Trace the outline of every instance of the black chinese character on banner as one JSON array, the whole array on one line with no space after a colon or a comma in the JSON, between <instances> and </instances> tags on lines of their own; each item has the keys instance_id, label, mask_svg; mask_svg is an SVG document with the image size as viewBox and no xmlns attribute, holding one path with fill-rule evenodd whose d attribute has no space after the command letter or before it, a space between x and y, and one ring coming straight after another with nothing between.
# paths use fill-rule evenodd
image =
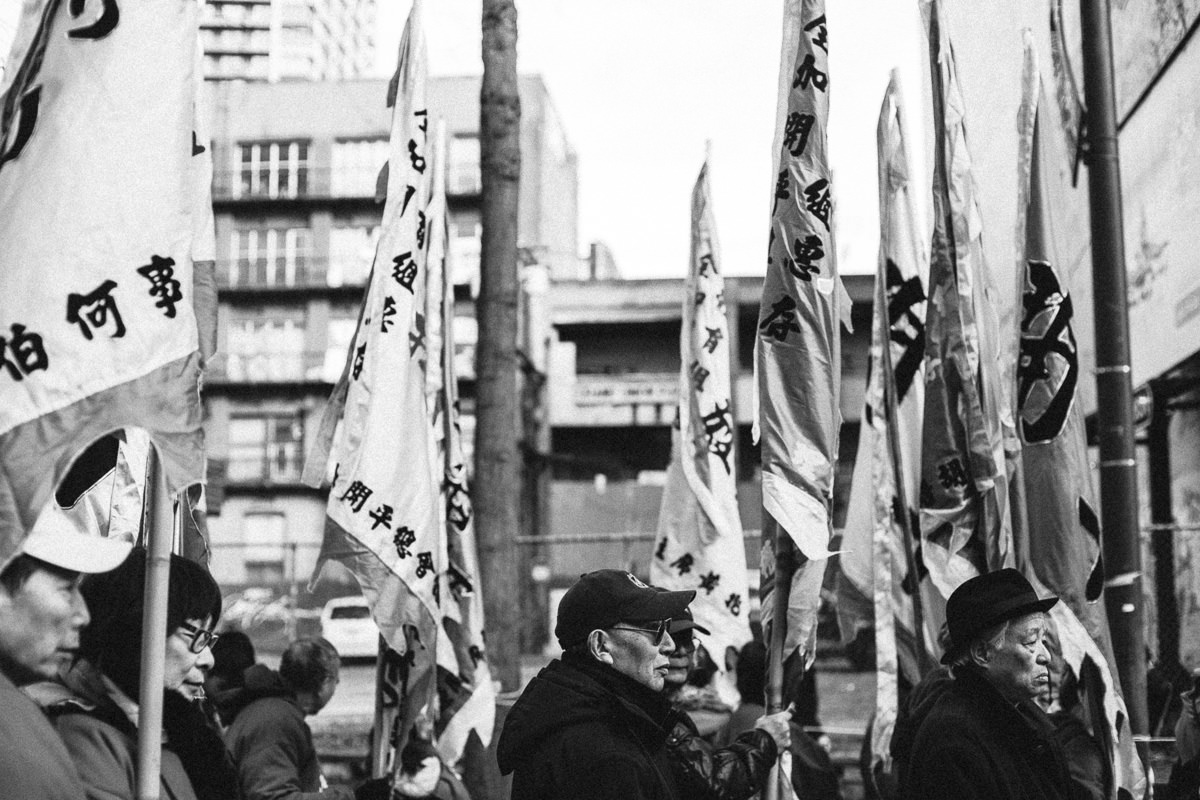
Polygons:
<instances>
[{"instance_id":1,"label":"black chinese character on banner","mask_svg":"<svg viewBox=\"0 0 1200 800\"><path fill-rule=\"evenodd\" d=\"M661 560L665 560L665 553L668 543L668 539L664 536L659 542L655 555L656 559Z\"/></svg>"},{"instance_id":2,"label":"black chinese character on banner","mask_svg":"<svg viewBox=\"0 0 1200 800\"><path fill-rule=\"evenodd\" d=\"M813 126L816 119L814 115L797 112L790 112L786 120L783 144L793 157L799 157L804 151Z\"/></svg>"},{"instance_id":3,"label":"black chinese character on banner","mask_svg":"<svg viewBox=\"0 0 1200 800\"><path fill-rule=\"evenodd\" d=\"M110 292L117 287L116 281L106 280L98 288L85 295L72 293L68 295L66 321L78 325L84 337L88 340L94 339L92 328L100 329L107 324L111 315L114 330L109 338L122 338L125 334L126 330L115 301Z\"/></svg>"},{"instance_id":4,"label":"black chinese character on banner","mask_svg":"<svg viewBox=\"0 0 1200 800\"><path fill-rule=\"evenodd\" d=\"M774 198L775 202L773 206L772 213L777 209L779 200L786 200L790 198L790 186L788 168L781 169L777 177L777 181Z\"/></svg>"},{"instance_id":5,"label":"black chinese character on banner","mask_svg":"<svg viewBox=\"0 0 1200 800\"><path fill-rule=\"evenodd\" d=\"M34 371L43 371L48 368L49 362L40 333L26 332L26 326L14 323L10 326L11 336L7 338L0 336L0 366L5 368L12 379L19 382ZM12 360L8 359L11 352Z\"/></svg>"},{"instance_id":6,"label":"black chinese character on banner","mask_svg":"<svg viewBox=\"0 0 1200 800\"><path fill-rule=\"evenodd\" d=\"M727 400L725 404L716 404L712 412L702 417L705 428L705 434L709 451L721 459L727 473L731 474L731 466L729 462L729 457L732 451L734 437L730 409L730 404Z\"/></svg>"},{"instance_id":7,"label":"black chinese character on banner","mask_svg":"<svg viewBox=\"0 0 1200 800\"><path fill-rule=\"evenodd\" d=\"M393 544L397 551L398 556L402 559L409 557L412 553L409 549L416 542L416 533L406 525L396 529L393 539Z\"/></svg>"},{"instance_id":8,"label":"black chinese character on banner","mask_svg":"<svg viewBox=\"0 0 1200 800\"><path fill-rule=\"evenodd\" d=\"M1029 442L1045 442L1056 438L1065 426L1074 397L1078 376L1078 352L1071 325L1073 314L1072 300L1063 289L1053 268L1048 262L1029 260L1028 265L1028 279L1023 295L1023 312L1020 343L1018 405L1024 437Z\"/></svg>"},{"instance_id":9,"label":"black chinese character on banner","mask_svg":"<svg viewBox=\"0 0 1200 800\"><path fill-rule=\"evenodd\" d=\"M474 593L474 586L468 575L452 563L447 571L448 583L452 593L456 599L461 599Z\"/></svg>"},{"instance_id":10,"label":"black chinese character on banner","mask_svg":"<svg viewBox=\"0 0 1200 800\"><path fill-rule=\"evenodd\" d=\"M182 300L181 286L179 281L174 279L174 270L175 262L173 258L152 255L150 264L136 268L137 272L148 280L152 284L148 294L158 298L155 306L164 309L164 315L168 318L174 318L176 314L175 304Z\"/></svg>"},{"instance_id":11,"label":"black chinese character on banner","mask_svg":"<svg viewBox=\"0 0 1200 800\"><path fill-rule=\"evenodd\" d=\"M809 234L803 240L797 237L794 241L793 250L794 257L785 262L789 272L797 278L806 282L811 282L813 276L819 274L820 268L819 262L825 255L821 238L815 234Z\"/></svg>"},{"instance_id":12,"label":"black chinese character on banner","mask_svg":"<svg viewBox=\"0 0 1200 800\"><path fill-rule=\"evenodd\" d=\"M355 479L339 499L343 502L348 503L356 513L361 511L364 505L371 495L374 492L362 482Z\"/></svg>"},{"instance_id":13,"label":"black chinese character on banner","mask_svg":"<svg viewBox=\"0 0 1200 800\"><path fill-rule=\"evenodd\" d=\"M683 575L689 573L694 563L694 556L689 553L685 553L669 565L677 569L679 575Z\"/></svg>"},{"instance_id":14,"label":"black chinese character on banner","mask_svg":"<svg viewBox=\"0 0 1200 800\"><path fill-rule=\"evenodd\" d=\"M423 174L425 169L426 163L425 157L417 152L418 146L415 140L408 141L408 149L411 165L417 172Z\"/></svg>"},{"instance_id":15,"label":"black chinese character on banner","mask_svg":"<svg viewBox=\"0 0 1200 800\"><path fill-rule=\"evenodd\" d=\"M39 113L41 91L43 87L39 85L33 87L22 96L19 105L18 116L15 121L15 133L12 138L12 142L5 148L5 142L0 141L0 168L9 161L15 160L19 156L30 139L35 129Z\"/></svg>"},{"instance_id":16,"label":"black chinese character on banner","mask_svg":"<svg viewBox=\"0 0 1200 800\"><path fill-rule=\"evenodd\" d=\"M425 249L426 235L427 231L426 220L426 216L424 211L418 211L418 222L416 231L417 245L419 250Z\"/></svg>"},{"instance_id":17,"label":"black chinese character on banner","mask_svg":"<svg viewBox=\"0 0 1200 800\"><path fill-rule=\"evenodd\" d=\"M732 592L724 603L732 615L739 616L740 614L742 599L740 594Z\"/></svg>"},{"instance_id":18,"label":"black chinese character on banner","mask_svg":"<svg viewBox=\"0 0 1200 800\"><path fill-rule=\"evenodd\" d=\"M718 274L714 258L711 253L707 253L699 258L699 268L698 272L700 276L706 276Z\"/></svg>"},{"instance_id":19,"label":"black chinese character on banner","mask_svg":"<svg viewBox=\"0 0 1200 800\"><path fill-rule=\"evenodd\" d=\"M789 333L800 333L800 328L795 320L796 300L785 294L781 299L772 304L771 313L760 323L759 328L768 336L779 342L785 342Z\"/></svg>"},{"instance_id":20,"label":"black chinese character on banner","mask_svg":"<svg viewBox=\"0 0 1200 800\"><path fill-rule=\"evenodd\" d=\"M820 220L824 225L827 231L829 230L829 220L832 208L832 201L829 184L827 179L822 178L815 181L804 189L806 209Z\"/></svg>"},{"instance_id":21,"label":"black chinese character on banner","mask_svg":"<svg viewBox=\"0 0 1200 800\"><path fill-rule=\"evenodd\" d=\"M702 291L696 291L694 299L694 306L697 307L701 306L706 298L706 293Z\"/></svg>"},{"instance_id":22,"label":"black chinese character on banner","mask_svg":"<svg viewBox=\"0 0 1200 800\"><path fill-rule=\"evenodd\" d=\"M461 464L456 466L446 480L445 486L447 501L447 513L449 521L460 531L464 531L470 522L472 515L472 508L469 495L465 483L465 469Z\"/></svg>"},{"instance_id":23,"label":"black chinese character on banner","mask_svg":"<svg viewBox=\"0 0 1200 800\"><path fill-rule=\"evenodd\" d=\"M372 523L371 529L373 530L381 526L390 530L393 517L394 510L390 505L384 504L380 504L377 508L369 512Z\"/></svg>"},{"instance_id":24,"label":"black chinese character on banner","mask_svg":"<svg viewBox=\"0 0 1200 800\"><path fill-rule=\"evenodd\" d=\"M889 325L889 338L894 350L899 347L900 357L892 359L897 399L902 402L910 389L924 357L925 345L925 327L922 313L918 313L918 308L927 298L919 276L914 274L910 279L904 280L898 266L889 258L886 263L886 285Z\"/></svg>"},{"instance_id":25,"label":"black chinese character on banner","mask_svg":"<svg viewBox=\"0 0 1200 800\"><path fill-rule=\"evenodd\" d=\"M389 331L390 327L394 322L393 317L397 314L396 307L396 303L394 298L390 296L385 296L384 301L384 305L381 316L381 331L385 333Z\"/></svg>"},{"instance_id":26,"label":"black chinese character on banner","mask_svg":"<svg viewBox=\"0 0 1200 800\"><path fill-rule=\"evenodd\" d=\"M431 551L424 551L417 554L418 560L418 565L416 571L416 577L421 578L434 571L434 566Z\"/></svg>"},{"instance_id":27,"label":"black chinese character on banner","mask_svg":"<svg viewBox=\"0 0 1200 800\"><path fill-rule=\"evenodd\" d=\"M354 361L352 367L352 378L355 380L359 379L364 366L365 358L365 352L368 346L364 341L355 351Z\"/></svg>"},{"instance_id":28,"label":"black chinese character on banner","mask_svg":"<svg viewBox=\"0 0 1200 800\"><path fill-rule=\"evenodd\" d=\"M82 27L71 29L67 34L68 38L96 40L103 38L113 31L117 27L119 20L119 10L116 0L99 0L102 7L100 15L92 22ZM77 19L82 16L85 10L86 0L69 0L68 11L73 19Z\"/></svg>"},{"instance_id":29,"label":"black chinese character on banner","mask_svg":"<svg viewBox=\"0 0 1200 800\"><path fill-rule=\"evenodd\" d=\"M689 368L689 372L692 379L694 388L696 392L702 392L707 378L711 375L710 371L703 367L698 360L692 362Z\"/></svg>"},{"instance_id":30,"label":"black chinese character on banner","mask_svg":"<svg viewBox=\"0 0 1200 800\"><path fill-rule=\"evenodd\" d=\"M418 274L418 267L410 251L396 256L393 260L394 265L392 276L396 282L413 294L413 286Z\"/></svg>"},{"instance_id":31,"label":"black chinese character on banner","mask_svg":"<svg viewBox=\"0 0 1200 800\"><path fill-rule=\"evenodd\" d=\"M716 295L716 303L718 310L724 313L726 309L724 294L723 290Z\"/></svg>"},{"instance_id":32,"label":"black chinese character on banner","mask_svg":"<svg viewBox=\"0 0 1200 800\"><path fill-rule=\"evenodd\" d=\"M414 328L409 332L410 346L410 356L414 356L418 349L424 347L426 340L426 320L424 314L416 313L414 320Z\"/></svg>"},{"instance_id":33,"label":"black chinese character on banner","mask_svg":"<svg viewBox=\"0 0 1200 800\"><path fill-rule=\"evenodd\" d=\"M711 595L719 583L720 579L720 575L710 571L700 578L699 588L704 590L707 595Z\"/></svg>"},{"instance_id":34,"label":"black chinese character on banner","mask_svg":"<svg viewBox=\"0 0 1200 800\"><path fill-rule=\"evenodd\" d=\"M801 87L808 89L810 85L820 91L826 91L828 84L828 75L815 66L815 57L811 54L807 54L797 69L793 81L792 88Z\"/></svg>"},{"instance_id":35,"label":"black chinese character on banner","mask_svg":"<svg viewBox=\"0 0 1200 800\"><path fill-rule=\"evenodd\" d=\"M714 353L720 342L724 339L724 335L720 328L706 328L707 337L702 346L709 354Z\"/></svg>"},{"instance_id":36,"label":"black chinese character on banner","mask_svg":"<svg viewBox=\"0 0 1200 800\"><path fill-rule=\"evenodd\" d=\"M944 490L949 491L959 487L967 487L969 480L965 466L961 458L953 457L937 466L938 480Z\"/></svg>"},{"instance_id":37,"label":"black chinese character on banner","mask_svg":"<svg viewBox=\"0 0 1200 800\"><path fill-rule=\"evenodd\" d=\"M826 17L822 14L803 27L806 32L815 32L811 39L814 45L820 48L827 53L828 36L827 32Z\"/></svg>"}]
</instances>

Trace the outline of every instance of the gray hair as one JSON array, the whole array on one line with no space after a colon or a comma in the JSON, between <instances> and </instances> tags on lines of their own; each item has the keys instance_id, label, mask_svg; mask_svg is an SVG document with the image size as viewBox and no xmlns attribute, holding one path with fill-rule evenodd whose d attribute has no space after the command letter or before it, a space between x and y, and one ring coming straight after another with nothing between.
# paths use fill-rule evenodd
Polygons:
<instances>
[{"instance_id":1,"label":"gray hair","mask_svg":"<svg viewBox=\"0 0 1200 800\"><path fill-rule=\"evenodd\" d=\"M1005 620L984 629L973 638L951 662L950 667L953 672L976 662L974 656L978 647L982 646L985 653L992 652L1001 646L1010 626L1011 620Z\"/></svg>"}]
</instances>

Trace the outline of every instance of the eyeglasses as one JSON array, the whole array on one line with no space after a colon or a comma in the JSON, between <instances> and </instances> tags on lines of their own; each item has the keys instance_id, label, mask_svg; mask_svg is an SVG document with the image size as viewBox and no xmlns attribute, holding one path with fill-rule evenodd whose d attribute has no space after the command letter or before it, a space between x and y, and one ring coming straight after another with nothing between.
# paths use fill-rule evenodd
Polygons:
<instances>
[{"instance_id":1,"label":"eyeglasses","mask_svg":"<svg viewBox=\"0 0 1200 800\"><path fill-rule=\"evenodd\" d=\"M610 630L623 630L653 634L652 644L657 647L661 644L667 633L670 619L663 619L655 623L656 627L652 628L633 626L612 626Z\"/></svg>"},{"instance_id":2,"label":"eyeglasses","mask_svg":"<svg viewBox=\"0 0 1200 800\"><path fill-rule=\"evenodd\" d=\"M205 648L213 646L220 639L219 635L210 630L197 627L185 621L180 624L180 628L192 635L189 647L190 651L194 654L201 654Z\"/></svg>"}]
</instances>

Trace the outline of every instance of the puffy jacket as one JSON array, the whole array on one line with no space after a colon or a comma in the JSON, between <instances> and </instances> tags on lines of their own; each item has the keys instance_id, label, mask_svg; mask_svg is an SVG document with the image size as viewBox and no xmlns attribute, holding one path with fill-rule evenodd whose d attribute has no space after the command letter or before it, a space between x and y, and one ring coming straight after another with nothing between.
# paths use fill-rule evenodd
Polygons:
<instances>
[{"instance_id":1,"label":"puffy jacket","mask_svg":"<svg viewBox=\"0 0 1200 800\"><path fill-rule=\"evenodd\" d=\"M497 758L502 774L513 774L512 797L529 800L675 800L684 796L677 789L666 745L672 712L670 705L661 695L601 663L568 655L562 661L553 661L532 680L507 715L497 746Z\"/></svg>"},{"instance_id":2,"label":"puffy jacket","mask_svg":"<svg viewBox=\"0 0 1200 800\"><path fill-rule=\"evenodd\" d=\"M777 747L773 738L763 730L752 730L741 734L727 747L717 748L700 737L694 722L684 712L674 711L671 717L674 723L667 740L667 747L676 782L682 796L694 800L744 800L754 795L764 787L777 757Z\"/></svg>"}]
</instances>

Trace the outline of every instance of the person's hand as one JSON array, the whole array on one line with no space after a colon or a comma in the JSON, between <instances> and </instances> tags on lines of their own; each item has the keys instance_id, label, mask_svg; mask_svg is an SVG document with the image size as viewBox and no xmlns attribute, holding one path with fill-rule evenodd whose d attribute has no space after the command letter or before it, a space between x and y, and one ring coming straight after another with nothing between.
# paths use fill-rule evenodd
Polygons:
<instances>
[{"instance_id":1,"label":"person's hand","mask_svg":"<svg viewBox=\"0 0 1200 800\"><path fill-rule=\"evenodd\" d=\"M794 706L790 705L783 711L761 717L757 721L755 727L766 732L775 740L778 750L782 752L790 747L791 738L790 722Z\"/></svg>"},{"instance_id":2,"label":"person's hand","mask_svg":"<svg viewBox=\"0 0 1200 800\"><path fill-rule=\"evenodd\" d=\"M391 796L391 779L387 776L366 781L355 788L354 792L355 800L388 800Z\"/></svg>"}]
</instances>

